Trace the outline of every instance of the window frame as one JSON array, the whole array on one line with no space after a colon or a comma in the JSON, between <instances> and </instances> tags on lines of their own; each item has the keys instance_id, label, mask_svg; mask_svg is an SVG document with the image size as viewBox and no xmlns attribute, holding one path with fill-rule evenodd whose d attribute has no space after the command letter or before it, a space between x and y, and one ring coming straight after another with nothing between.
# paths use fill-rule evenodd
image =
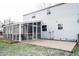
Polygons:
<instances>
[{"instance_id":1,"label":"window frame","mask_svg":"<svg viewBox=\"0 0 79 59\"><path fill-rule=\"evenodd\" d=\"M58 30L62 30L63 28L63 24L58 24Z\"/></svg>"},{"instance_id":2,"label":"window frame","mask_svg":"<svg viewBox=\"0 0 79 59\"><path fill-rule=\"evenodd\" d=\"M50 15L51 13L50 9L47 10L47 15Z\"/></svg>"},{"instance_id":3,"label":"window frame","mask_svg":"<svg viewBox=\"0 0 79 59\"><path fill-rule=\"evenodd\" d=\"M32 16L32 18L37 18L34 16Z\"/></svg>"},{"instance_id":4,"label":"window frame","mask_svg":"<svg viewBox=\"0 0 79 59\"><path fill-rule=\"evenodd\" d=\"M42 31L47 31L47 25L42 25Z\"/></svg>"}]
</instances>

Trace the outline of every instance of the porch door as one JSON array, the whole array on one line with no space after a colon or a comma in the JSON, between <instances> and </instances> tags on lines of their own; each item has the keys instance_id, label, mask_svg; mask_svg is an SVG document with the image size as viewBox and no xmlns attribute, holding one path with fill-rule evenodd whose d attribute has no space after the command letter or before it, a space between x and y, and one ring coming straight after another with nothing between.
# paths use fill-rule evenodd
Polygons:
<instances>
[{"instance_id":1,"label":"porch door","mask_svg":"<svg viewBox=\"0 0 79 59\"><path fill-rule=\"evenodd\" d=\"M28 39L32 39L32 23L29 23L28 26Z\"/></svg>"},{"instance_id":2,"label":"porch door","mask_svg":"<svg viewBox=\"0 0 79 59\"><path fill-rule=\"evenodd\" d=\"M34 23L33 28L33 40L36 40L37 38L37 27L36 23Z\"/></svg>"},{"instance_id":3,"label":"porch door","mask_svg":"<svg viewBox=\"0 0 79 59\"><path fill-rule=\"evenodd\" d=\"M35 39L41 39L41 22L35 22L33 26L33 39L37 40Z\"/></svg>"}]
</instances>

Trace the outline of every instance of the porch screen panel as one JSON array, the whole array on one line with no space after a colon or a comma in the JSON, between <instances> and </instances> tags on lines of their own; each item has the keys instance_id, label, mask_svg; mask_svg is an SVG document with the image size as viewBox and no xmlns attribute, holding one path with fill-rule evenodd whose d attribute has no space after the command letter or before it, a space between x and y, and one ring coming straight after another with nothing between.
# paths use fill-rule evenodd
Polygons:
<instances>
[{"instance_id":1,"label":"porch screen panel","mask_svg":"<svg viewBox=\"0 0 79 59\"><path fill-rule=\"evenodd\" d=\"M37 38L40 39L41 39L41 22L37 22Z\"/></svg>"}]
</instances>

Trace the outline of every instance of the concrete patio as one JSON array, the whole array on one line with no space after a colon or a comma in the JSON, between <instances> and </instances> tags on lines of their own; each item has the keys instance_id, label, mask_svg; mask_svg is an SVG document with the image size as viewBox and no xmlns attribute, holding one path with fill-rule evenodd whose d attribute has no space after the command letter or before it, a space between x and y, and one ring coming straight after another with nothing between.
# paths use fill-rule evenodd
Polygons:
<instances>
[{"instance_id":1,"label":"concrete patio","mask_svg":"<svg viewBox=\"0 0 79 59\"><path fill-rule=\"evenodd\" d=\"M23 43L35 45L44 46L45 47L58 49L67 51L71 52L76 44L76 42L70 42L60 41L48 40L25 40L21 42Z\"/></svg>"}]
</instances>

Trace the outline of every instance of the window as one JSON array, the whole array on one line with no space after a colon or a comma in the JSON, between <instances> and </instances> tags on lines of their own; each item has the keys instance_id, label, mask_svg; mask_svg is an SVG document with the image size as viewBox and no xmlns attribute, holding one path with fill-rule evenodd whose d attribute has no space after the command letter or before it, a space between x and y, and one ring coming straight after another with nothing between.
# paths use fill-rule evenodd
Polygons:
<instances>
[{"instance_id":1,"label":"window","mask_svg":"<svg viewBox=\"0 0 79 59\"><path fill-rule=\"evenodd\" d=\"M59 30L63 29L63 24L58 24L58 30Z\"/></svg>"},{"instance_id":2,"label":"window","mask_svg":"<svg viewBox=\"0 0 79 59\"><path fill-rule=\"evenodd\" d=\"M51 12L48 8L47 13L48 16L49 14L50 16Z\"/></svg>"},{"instance_id":3,"label":"window","mask_svg":"<svg viewBox=\"0 0 79 59\"><path fill-rule=\"evenodd\" d=\"M32 18L35 18L35 16L32 16Z\"/></svg>"},{"instance_id":4,"label":"window","mask_svg":"<svg viewBox=\"0 0 79 59\"><path fill-rule=\"evenodd\" d=\"M42 31L47 31L47 25L42 25Z\"/></svg>"},{"instance_id":5,"label":"window","mask_svg":"<svg viewBox=\"0 0 79 59\"><path fill-rule=\"evenodd\" d=\"M47 15L50 15L52 13L49 11L48 10Z\"/></svg>"}]
</instances>

